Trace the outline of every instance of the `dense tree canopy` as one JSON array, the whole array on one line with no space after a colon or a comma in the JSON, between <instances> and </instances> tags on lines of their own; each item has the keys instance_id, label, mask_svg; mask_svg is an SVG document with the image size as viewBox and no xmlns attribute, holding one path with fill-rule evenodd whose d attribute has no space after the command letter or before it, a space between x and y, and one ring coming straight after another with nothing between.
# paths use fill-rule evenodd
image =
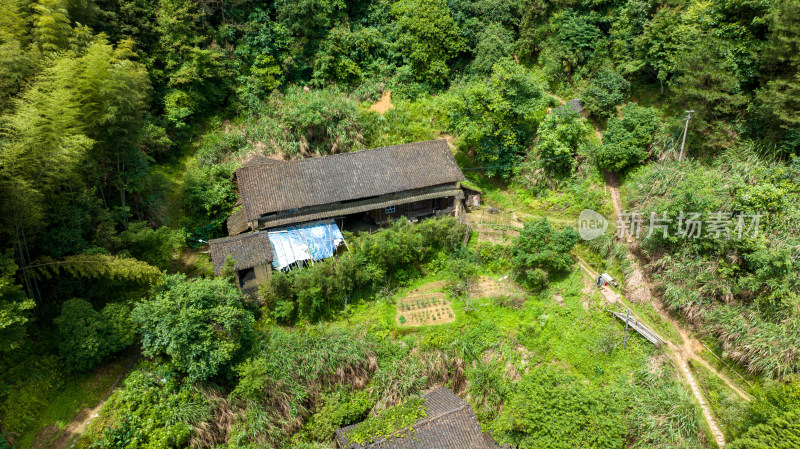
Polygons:
<instances>
[{"instance_id":1,"label":"dense tree canopy","mask_svg":"<svg viewBox=\"0 0 800 449\"><path fill-rule=\"evenodd\" d=\"M614 357L614 329L590 328L563 372L538 371L539 359L556 360L546 336L564 333L547 323L576 320L569 303L550 308L543 303L564 295L547 290L551 284L567 281L578 236L568 225L583 206L611 215L602 174L619 175L623 204L645 217L667 213L672 219L667 234L652 233L636 241L636 254L666 307L705 332L713 351L755 376L777 380L754 389L751 405L714 402L716 392L705 393L733 448L795 447L799 433L796 395L800 317L800 242L797 229L800 169L800 0L204 0L3 0L0 7L0 446L31 447L41 417L63 412L54 397L75 395L84 379L133 364L139 344L149 361L134 368L92 431L99 447L326 447L335 428L353 423L434 385L450 385L505 442L523 447L698 447L705 443L691 399L667 367L656 369L658 355L639 348L626 361L649 367L634 376L629 365L603 365ZM297 271L274 273L255 299L244 298L228 277L214 278L203 245L211 238L226 236L228 216L238 207L234 171L252 158L299 159L422 140L446 138L466 175L503 214L555 215L556 220L527 222L512 245L462 243L470 235L457 220L399 221L381 232L350 237L342 256ZM445 282L448 300L467 295L478 275L515 278L526 294L493 300L489 319L466 306L444 330L410 329L389 317L400 293L423 275ZM679 232L680 213L692 210L736 216L764 212L762 234L737 240L704 235L687 241ZM580 244L579 252L625 274L629 266L623 243L601 238ZM624 408L608 398L608 366L619 371L615 393L643 394ZM684 160L676 161L675 149L687 111L691 110ZM503 338L516 358L501 361ZM571 99L579 99L586 110L574 113Z\"/></svg>"},{"instance_id":2,"label":"dense tree canopy","mask_svg":"<svg viewBox=\"0 0 800 449\"><path fill-rule=\"evenodd\" d=\"M150 356L166 355L178 371L185 372L191 379L206 379L217 375L240 351L244 342L251 338L253 317L251 313L244 310L239 292L235 286L223 280L187 280L185 276L173 275L156 291L153 299L139 303L134 310L132 316L134 322L141 330L143 351Z\"/></svg>"}]
</instances>

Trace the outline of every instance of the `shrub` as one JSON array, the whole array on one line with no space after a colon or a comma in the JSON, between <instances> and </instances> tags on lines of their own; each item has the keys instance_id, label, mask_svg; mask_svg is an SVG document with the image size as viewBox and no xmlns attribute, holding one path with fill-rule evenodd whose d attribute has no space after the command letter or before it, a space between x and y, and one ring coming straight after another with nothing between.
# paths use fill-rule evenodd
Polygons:
<instances>
[{"instance_id":1,"label":"shrub","mask_svg":"<svg viewBox=\"0 0 800 449\"><path fill-rule=\"evenodd\" d=\"M259 112L258 117L247 122L245 126L246 138L251 149L255 149L260 152L265 152L263 147L266 143L266 152L287 158L306 157L355 151L363 148L366 129L366 122L354 99L335 88L315 89L305 92L300 87L292 87L285 93L274 93Z\"/></svg>"},{"instance_id":2,"label":"shrub","mask_svg":"<svg viewBox=\"0 0 800 449\"><path fill-rule=\"evenodd\" d=\"M516 181L527 187L551 184L556 180L571 177L577 164L577 154L586 149L593 134L591 126L572 109L567 108L550 113L544 120L538 131L538 136L532 150L529 154L529 160L520 167Z\"/></svg>"},{"instance_id":3,"label":"shrub","mask_svg":"<svg viewBox=\"0 0 800 449\"><path fill-rule=\"evenodd\" d=\"M96 311L90 303L82 299L72 299L65 302L60 316L53 321L58 329L59 344L59 353L69 367L77 371L87 371L111 352L113 343L113 334L108 322L100 313Z\"/></svg>"},{"instance_id":4,"label":"shrub","mask_svg":"<svg viewBox=\"0 0 800 449\"><path fill-rule=\"evenodd\" d=\"M776 417L764 424L760 424L751 428L741 437L732 442L729 447L732 449L791 449L800 446L800 412L796 411L792 411Z\"/></svg>"},{"instance_id":5,"label":"shrub","mask_svg":"<svg viewBox=\"0 0 800 449\"><path fill-rule=\"evenodd\" d=\"M241 294L235 286L222 279L188 279L183 275L166 276L165 283L154 291L154 298L137 304L132 314L133 320L142 336L143 353L150 357L161 355L168 356L174 369L187 374L192 379L207 379L221 373L241 350L246 346L252 336L254 319L251 313L243 309Z\"/></svg>"},{"instance_id":6,"label":"shrub","mask_svg":"<svg viewBox=\"0 0 800 449\"><path fill-rule=\"evenodd\" d=\"M139 448L179 448L187 446L193 432L193 425L207 418L210 413L210 406L205 401L202 394L189 382L159 370L151 365L146 365L130 373L126 378L121 389L117 390L110 398L104 410L111 413L111 423L105 430L97 445L104 449L114 449L122 447Z\"/></svg>"},{"instance_id":7,"label":"shrub","mask_svg":"<svg viewBox=\"0 0 800 449\"><path fill-rule=\"evenodd\" d=\"M322 442L330 440L334 435L336 429L362 421L375 404L375 401L366 390L352 392L345 389L340 389L322 396L322 407L315 411L306 428L309 435L312 439Z\"/></svg>"},{"instance_id":8,"label":"shrub","mask_svg":"<svg viewBox=\"0 0 800 449\"><path fill-rule=\"evenodd\" d=\"M181 206L186 215L183 222L191 241L195 242L199 239L207 240L211 238L224 236L223 227L231 212L236 201L236 191L231 179L238 164L231 162L227 163L189 168L184 174L181 198Z\"/></svg>"},{"instance_id":9,"label":"shrub","mask_svg":"<svg viewBox=\"0 0 800 449\"><path fill-rule=\"evenodd\" d=\"M616 106L622 103L630 86L623 76L611 69L601 69L591 81L584 92L581 97L586 108L598 119L608 119L616 115Z\"/></svg>"},{"instance_id":10,"label":"shrub","mask_svg":"<svg viewBox=\"0 0 800 449\"><path fill-rule=\"evenodd\" d=\"M412 70L417 81L424 81L436 85L442 85L446 84L449 72L448 62L458 54L464 47L463 37L459 33L458 26L452 17L446 1L442 0L401 0L392 4L391 11L396 19L398 34L398 48Z\"/></svg>"},{"instance_id":11,"label":"shrub","mask_svg":"<svg viewBox=\"0 0 800 449\"><path fill-rule=\"evenodd\" d=\"M132 307L126 304L118 303L109 303L104 307L100 313L102 317L106 322L109 330L109 338L108 343L111 352L115 352L125 348L134 343L136 336L136 328L131 319L131 313Z\"/></svg>"},{"instance_id":12,"label":"shrub","mask_svg":"<svg viewBox=\"0 0 800 449\"><path fill-rule=\"evenodd\" d=\"M486 172L490 175L511 176L512 166L520 161L534 138L540 121L544 118L547 103L540 84L527 69L510 61L505 60L495 64L489 81L479 81L452 88L453 98L450 115L450 129L461 137L470 149L474 149L477 162L490 167Z\"/></svg>"},{"instance_id":13,"label":"shrub","mask_svg":"<svg viewBox=\"0 0 800 449\"><path fill-rule=\"evenodd\" d=\"M130 224L127 229L119 234L118 247L132 256L162 270L168 270L175 255L183 248L185 236L182 231L170 229L165 226L155 229L149 228L146 222L136 222Z\"/></svg>"},{"instance_id":14,"label":"shrub","mask_svg":"<svg viewBox=\"0 0 800 449\"><path fill-rule=\"evenodd\" d=\"M41 410L45 408L62 386L65 378L63 370L63 366L55 356L38 356L31 354L17 354L22 359L18 361L9 360L6 366L6 359L0 367L0 420L2 424L2 431L10 435L18 435L24 432L36 423L40 416Z\"/></svg>"},{"instance_id":15,"label":"shrub","mask_svg":"<svg viewBox=\"0 0 800 449\"><path fill-rule=\"evenodd\" d=\"M397 284L406 281L440 252L450 252L460 246L464 228L452 216L426 220L415 225L404 219L396 221L392 226L377 233L364 235L349 240L349 250L337 259L329 259L302 270L294 270L287 274L275 273L269 283L260 286L260 293L273 317L283 323L290 323L298 316L315 320L328 317L344 307L344 300L357 292L368 295L375 294L382 289L389 290Z\"/></svg>"},{"instance_id":16,"label":"shrub","mask_svg":"<svg viewBox=\"0 0 800 449\"><path fill-rule=\"evenodd\" d=\"M553 229L547 219L544 218L540 220L527 222L514 242L512 250L512 262L519 275L533 286L539 288L543 287L550 275L559 274L567 272L574 262L569 253L580 238L577 232L572 228L566 228L560 232Z\"/></svg>"},{"instance_id":17,"label":"shrub","mask_svg":"<svg viewBox=\"0 0 800 449\"><path fill-rule=\"evenodd\" d=\"M410 429L418 420L427 416L427 409L424 398L409 398L404 403L386 410L377 416L371 417L347 434L347 438L351 441L357 444L363 444L382 439L405 429ZM406 436L401 433L396 436Z\"/></svg>"},{"instance_id":18,"label":"shrub","mask_svg":"<svg viewBox=\"0 0 800 449\"><path fill-rule=\"evenodd\" d=\"M593 148L591 155L599 168L617 171L622 171L637 165L644 161L648 156L649 147L653 139L654 129L660 122L656 115L656 110L648 107L641 107L630 102L622 109L623 119L613 119L609 121L607 132L603 136L604 144Z\"/></svg>"},{"instance_id":19,"label":"shrub","mask_svg":"<svg viewBox=\"0 0 800 449\"><path fill-rule=\"evenodd\" d=\"M272 447L283 447L285 439L293 429L298 429L309 415L312 404L317 403L321 395L335 385L364 386L370 373L375 367L371 361L376 343L362 335L342 329L327 330L314 328L301 332L285 330L276 327L270 329L255 356L236 366L235 372L240 380L230 396L250 403L250 412L258 415L257 419L246 418L237 423L234 432L242 442L258 443ZM353 398L363 404L335 419L348 419L354 414L360 414L357 408L366 407L365 398L357 394ZM318 423L319 427L314 430L325 434L332 421Z\"/></svg>"},{"instance_id":20,"label":"shrub","mask_svg":"<svg viewBox=\"0 0 800 449\"><path fill-rule=\"evenodd\" d=\"M622 422L621 404L611 396L590 385L585 385L568 375L542 368L523 377L516 386L515 391L492 426L495 438L502 444L511 444L521 449L536 449L546 447L554 449L584 447L616 449L624 446L625 427Z\"/></svg>"}]
</instances>

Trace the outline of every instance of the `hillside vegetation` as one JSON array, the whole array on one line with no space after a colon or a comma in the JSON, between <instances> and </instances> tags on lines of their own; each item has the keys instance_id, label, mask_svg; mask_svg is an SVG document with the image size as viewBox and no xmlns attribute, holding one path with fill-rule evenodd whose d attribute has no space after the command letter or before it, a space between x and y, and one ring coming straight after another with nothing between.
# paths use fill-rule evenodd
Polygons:
<instances>
[{"instance_id":1,"label":"hillside vegetation","mask_svg":"<svg viewBox=\"0 0 800 449\"><path fill-rule=\"evenodd\" d=\"M443 384L471 404L482 426L500 443L522 448L716 448L716 426L732 449L800 447L800 39L799 0L227 0L3 0L0 14L0 448L90 447L111 448L332 448L334 429L415 409L420 392ZM203 244L221 235L238 196L231 175L250 157L297 159L438 138L446 138L471 185L483 190L484 209L471 212L471 229L454 219L399 221L378 233L347 236L348 250L340 257L272 277L255 298L243 297L230 276L214 277ZM677 347L685 334L703 342L689 368L700 386L694 393L670 352L630 333L622 349L623 326L605 311L627 308ZM453 315L445 324L412 326L401 321L409 296L423 288L445 297ZM596 210L611 222L606 234L586 242L573 230L582 209ZM594 289L594 271L612 273L623 285L618 291ZM626 226L615 214L643 221L640 233L615 238ZM705 221L696 236L686 228L691 217ZM644 284L656 295L639 295Z\"/></svg>"}]
</instances>

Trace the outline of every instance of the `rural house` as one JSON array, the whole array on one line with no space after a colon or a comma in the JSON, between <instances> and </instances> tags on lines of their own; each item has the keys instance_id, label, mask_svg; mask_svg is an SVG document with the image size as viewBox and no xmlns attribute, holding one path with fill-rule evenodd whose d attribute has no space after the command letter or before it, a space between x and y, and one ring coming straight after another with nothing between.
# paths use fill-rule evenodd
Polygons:
<instances>
[{"instance_id":1,"label":"rural house","mask_svg":"<svg viewBox=\"0 0 800 449\"><path fill-rule=\"evenodd\" d=\"M238 169L235 173L241 204L228 221L228 235L330 218L335 218L340 226L345 219L360 219L363 213L379 224L404 216L413 218L453 212L460 213L458 200L463 199L460 183L464 178L445 140L434 140L291 161L257 160Z\"/></svg>"},{"instance_id":2,"label":"rural house","mask_svg":"<svg viewBox=\"0 0 800 449\"><path fill-rule=\"evenodd\" d=\"M495 449L500 448L490 435L481 432L480 425L471 407L445 387L441 387L423 396L427 413L427 416L419 420L408 429L403 429L388 437L378 437L373 442L362 444L353 443L346 436L361 424L356 424L336 430L335 437L338 449Z\"/></svg>"},{"instance_id":3,"label":"rural house","mask_svg":"<svg viewBox=\"0 0 800 449\"><path fill-rule=\"evenodd\" d=\"M233 268L237 284L244 292L255 291L258 285L268 279L271 272L271 264L273 260L272 248L267 233L263 232L243 234L235 236L210 240L209 245L210 253L215 274L220 275L225 267L226 259L229 255L236 262Z\"/></svg>"},{"instance_id":4,"label":"rural house","mask_svg":"<svg viewBox=\"0 0 800 449\"><path fill-rule=\"evenodd\" d=\"M210 242L215 271L219 273L228 254L236 260L241 285L248 284L253 276L255 284L263 282L268 274L259 275L261 269L249 262L250 253L242 249L243 245L258 245L259 263L263 264L269 253L271 268L284 269L308 261L317 261L334 255L337 248L344 240L340 230L345 226L366 223L381 225L403 216L411 219L449 214L462 215L464 195L460 183L465 179L445 140L434 140L290 161L282 161L259 157L253 158L235 172L235 180L240 197L235 210L227 222L228 237ZM249 261L241 262L236 254L240 254ZM253 238L254 232L267 237Z\"/></svg>"}]
</instances>

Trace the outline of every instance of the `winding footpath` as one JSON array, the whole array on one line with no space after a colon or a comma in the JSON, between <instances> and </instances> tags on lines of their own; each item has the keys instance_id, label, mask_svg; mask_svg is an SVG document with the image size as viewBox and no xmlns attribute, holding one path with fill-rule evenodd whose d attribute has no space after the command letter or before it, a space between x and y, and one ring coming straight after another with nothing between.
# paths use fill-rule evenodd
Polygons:
<instances>
[{"instance_id":1,"label":"winding footpath","mask_svg":"<svg viewBox=\"0 0 800 449\"><path fill-rule=\"evenodd\" d=\"M651 289L642 276L630 280L638 281L639 285L630 285L631 289L640 291L657 311L662 319L672 325L681 337L681 345L679 346L667 340L666 348L669 355L675 362L689 387L699 404L705 419L713 434L718 446L722 449L726 444L725 437L716 423L710 408L701 391L689 367L689 360L699 363L718 377L732 390L744 400L750 401L750 397L733 383L728 377L719 372L697 354L696 348L702 348L700 342L692 336L690 332L681 327L666 310L660 299L652 293ZM617 176L613 173L605 172L605 179L610 192L615 212L618 217L622 210L622 204L619 192ZM644 273L634 255L629 252L628 257L633 269ZM583 260L578 258L585 270L591 270ZM596 279L596 272L592 277Z\"/></svg>"}]
</instances>

